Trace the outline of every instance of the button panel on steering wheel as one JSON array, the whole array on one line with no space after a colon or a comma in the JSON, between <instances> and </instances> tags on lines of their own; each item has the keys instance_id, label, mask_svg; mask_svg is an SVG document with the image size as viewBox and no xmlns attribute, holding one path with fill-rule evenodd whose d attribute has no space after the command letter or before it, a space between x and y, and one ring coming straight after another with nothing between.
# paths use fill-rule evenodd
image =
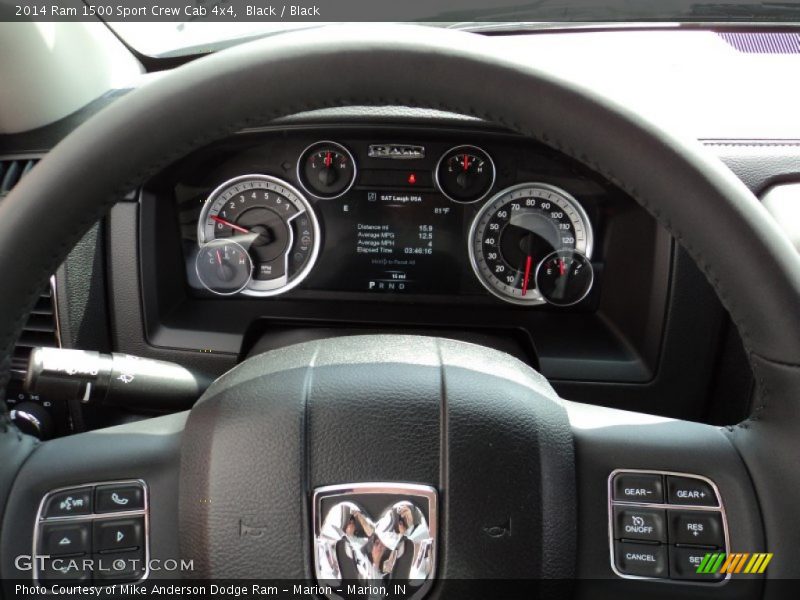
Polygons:
<instances>
[{"instance_id":1,"label":"button panel on steering wheel","mask_svg":"<svg viewBox=\"0 0 800 600\"><path fill-rule=\"evenodd\" d=\"M128 481L95 483L54 490L45 495L40 504L34 532L33 565L33 578L35 583L58 581L82 582L99 585L103 582L139 582L148 576L149 546L149 520L147 486L141 479Z\"/></svg>"},{"instance_id":2,"label":"button panel on steering wheel","mask_svg":"<svg viewBox=\"0 0 800 600\"><path fill-rule=\"evenodd\" d=\"M724 508L717 486L710 480L701 476L681 473L617 469L610 474L608 484L609 533L612 570L622 578L693 581L707 583L719 583L731 577L715 573L698 573L698 568L709 553L726 553L729 547L728 527Z\"/></svg>"}]
</instances>

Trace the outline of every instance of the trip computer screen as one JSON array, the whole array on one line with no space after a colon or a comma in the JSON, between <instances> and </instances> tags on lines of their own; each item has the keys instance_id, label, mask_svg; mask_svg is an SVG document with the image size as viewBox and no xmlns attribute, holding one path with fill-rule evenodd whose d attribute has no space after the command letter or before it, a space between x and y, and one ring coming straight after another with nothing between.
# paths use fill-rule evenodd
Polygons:
<instances>
[{"instance_id":1,"label":"trip computer screen","mask_svg":"<svg viewBox=\"0 0 800 600\"><path fill-rule=\"evenodd\" d=\"M325 234L319 260L309 281L309 287L335 290L395 293L451 293L459 291L465 270L469 269L468 254L465 238L463 207L438 194L403 191L359 191L339 200L318 202L316 206Z\"/></svg>"}]
</instances>

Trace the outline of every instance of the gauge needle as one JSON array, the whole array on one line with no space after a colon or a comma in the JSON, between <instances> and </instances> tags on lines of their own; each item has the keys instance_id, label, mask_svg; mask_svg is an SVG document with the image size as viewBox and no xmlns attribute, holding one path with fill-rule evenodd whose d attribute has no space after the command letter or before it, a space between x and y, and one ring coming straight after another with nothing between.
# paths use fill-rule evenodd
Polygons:
<instances>
[{"instance_id":1,"label":"gauge needle","mask_svg":"<svg viewBox=\"0 0 800 600\"><path fill-rule=\"evenodd\" d=\"M532 258L529 254L526 259L522 290L522 296L526 295L529 283L531 267L532 265Z\"/></svg>"},{"instance_id":2,"label":"gauge needle","mask_svg":"<svg viewBox=\"0 0 800 600\"><path fill-rule=\"evenodd\" d=\"M332 161L332 159L331 152L327 152L326 155L324 162L326 168L330 168Z\"/></svg>"},{"instance_id":3,"label":"gauge needle","mask_svg":"<svg viewBox=\"0 0 800 600\"><path fill-rule=\"evenodd\" d=\"M216 254L218 265L220 276L220 277L224 277L223 261L222 260L221 254L219 249L216 249Z\"/></svg>"},{"instance_id":4,"label":"gauge needle","mask_svg":"<svg viewBox=\"0 0 800 600\"><path fill-rule=\"evenodd\" d=\"M465 153L464 155L463 162L463 168L465 172L467 172L469 167L468 158L468 154Z\"/></svg>"},{"instance_id":5,"label":"gauge needle","mask_svg":"<svg viewBox=\"0 0 800 600\"><path fill-rule=\"evenodd\" d=\"M565 273L566 268L565 267L565 263L564 259L559 259L559 273L562 277Z\"/></svg>"},{"instance_id":6,"label":"gauge needle","mask_svg":"<svg viewBox=\"0 0 800 600\"><path fill-rule=\"evenodd\" d=\"M252 233L247 229L245 228L230 222L222 218L212 214L211 219L219 223L231 228L236 231L238 231L242 233L247 234Z\"/></svg>"}]
</instances>

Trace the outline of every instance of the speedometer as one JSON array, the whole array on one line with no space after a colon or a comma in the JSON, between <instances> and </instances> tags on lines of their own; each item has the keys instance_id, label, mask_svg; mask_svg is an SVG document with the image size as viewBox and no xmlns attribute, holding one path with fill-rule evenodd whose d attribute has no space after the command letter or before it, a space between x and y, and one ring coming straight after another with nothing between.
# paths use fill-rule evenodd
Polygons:
<instances>
[{"instance_id":1,"label":"speedometer","mask_svg":"<svg viewBox=\"0 0 800 600\"><path fill-rule=\"evenodd\" d=\"M254 296L273 296L287 291L300 284L313 267L320 247L320 228L312 207L299 191L282 180L267 175L246 175L225 182L210 194L203 207L198 224L198 243L202 250L214 240L231 239L246 251L252 261L252 277L240 293ZM219 292L200 278L211 291ZM209 254L209 262L215 257Z\"/></svg>"},{"instance_id":2,"label":"speedometer","mask_svg":"<svg viewBox=\"0 0 800 600\"><path fill-rule=\"evenodd\" d=\"M482 284L494 295L508 302L524 305L542 304L546 301L534 283L537 266L549 255L556 251L577 251L590 259L593 247L593 234L587 214L574 197L562 189L543 183L525 183L508 188L498 193L483 206L473 221L469 237L469 256L476 275Z\"/></svg>"}]
</instances>

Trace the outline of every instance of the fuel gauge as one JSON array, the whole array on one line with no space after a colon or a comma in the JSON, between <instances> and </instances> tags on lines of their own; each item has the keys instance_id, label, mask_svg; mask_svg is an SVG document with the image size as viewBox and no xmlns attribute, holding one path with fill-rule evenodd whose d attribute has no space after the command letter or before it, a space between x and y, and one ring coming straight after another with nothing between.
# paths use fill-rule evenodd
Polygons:
<instances>
[{"instance_id":1,"label":"fuel gauge","mask_svg":"<svg viewBox=\"0 0 800 600\"><path fill-rule=\"evenodd\" d=\"M593 269L590 261L582 253L570 250L563 250L553 252L545 257L536 268L535 280L537 289L548 303L558 306L569 306L577 303L584 299L590 291L594 278Z\"/></svg>"},{"instance_id":2,"label":"fuel gauge","mask_svg":"<svg viewBox=\"0 0 800 600\"><path fill-rule=\"evenodd\" d=\"M227 239L214 239L201 247L196 258L196 272L202 284L210 291L219 295L232 295L241 291L247 286L251 279L253 271L253 262L247 251L237 242Z\"/></svg>"}]
</instances>

